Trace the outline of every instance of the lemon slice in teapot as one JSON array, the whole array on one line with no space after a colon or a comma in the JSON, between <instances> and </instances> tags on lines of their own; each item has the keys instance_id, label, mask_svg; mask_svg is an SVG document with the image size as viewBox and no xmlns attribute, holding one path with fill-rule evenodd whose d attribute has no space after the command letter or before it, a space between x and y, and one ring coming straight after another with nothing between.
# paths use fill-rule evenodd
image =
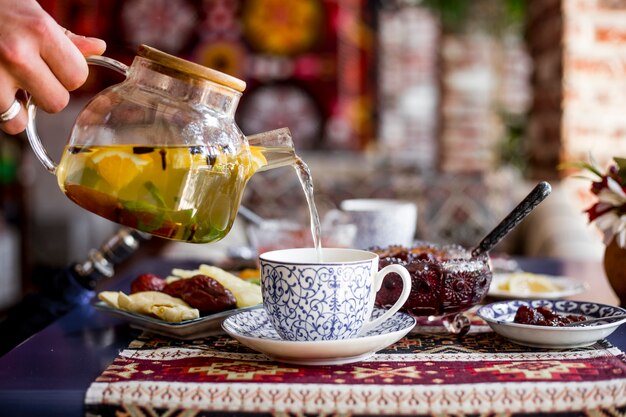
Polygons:
<instances>
[{"instance_id":1,"label":"lemon slice in teapot","mask_svg":"<svg viewBox=\"0 0 626 417\"><path fill-rule=\"evenodd\" d=\"M193 168L206 168L209 164L209 158L205 148L198 146L189 147L174 147L166 149L162 149L158 152L164 152L165 163L168 168L181 169L187 170Z\"/></svg>"},{"instance_id":2,"label":"lemon slice in teapot","mask_svg":"<svg viewBox=\"0 0 626 417\"><path fill-rule=\"evenodd\" d=\"M148 159L144 159L142 156L124 152L117 150L108 149L98 151L91 160L95 163L98 174L108 183L114 188L118 190L128 185L150 162Z\"/></svg>"},{"instance_id":3,"label":"lemon slice in teapot","mask_svg":"<svg viewBox=\"0 0 626 417\"><path fill-rule=\"evenodd\" d=\"M264 166L268 165L268 162L263 152L259 147L251 146L250 151L249 158L240 158L240 162L246 166L246 170L248 177L252 176L257 171Z\"/></svg>"}]
</instances>

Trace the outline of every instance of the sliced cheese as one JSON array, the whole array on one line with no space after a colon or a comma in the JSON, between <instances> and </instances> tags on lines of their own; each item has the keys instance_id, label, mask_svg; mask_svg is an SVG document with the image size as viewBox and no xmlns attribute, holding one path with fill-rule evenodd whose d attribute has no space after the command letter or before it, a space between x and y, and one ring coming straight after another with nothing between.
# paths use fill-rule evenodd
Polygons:
<instances>
[{"instance_id":1,"label":"sliced cheese","mask_svg":"<svg viewBox=\"0 0 626 417\"><path fill-rule=\"evenodd\" d=\"M153 291L138 292L133 294L128 295L122 292L113 292L108 291L99 293L98 297L108 304L116 308L139 314L154 316L169 322L179 322L199 318L199 310L191 307L181 299L169 295L161 292Z\"/></svg>"}]
</instances>

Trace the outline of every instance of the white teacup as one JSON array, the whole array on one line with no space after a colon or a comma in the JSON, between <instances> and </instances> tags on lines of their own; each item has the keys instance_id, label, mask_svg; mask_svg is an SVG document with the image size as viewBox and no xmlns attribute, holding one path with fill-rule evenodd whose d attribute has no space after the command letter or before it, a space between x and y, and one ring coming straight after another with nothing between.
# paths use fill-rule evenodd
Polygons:
<instances>
[{"instance_id":1,"label":"white teacup","mask_svg":"<svg viewBox=\"0 0 626 417\"><path fill-rule=\"evenodd\" d=\"M341 210L347 217L349 222L357 225L357 231L354 243L354 247L365 249L376 246L381 247L396 245L411 246L415 235L417 220L417 207L415 203L409 201L388 199L349 199L341 202L340 206Z\"/></svg>"},{"instance_id":2,"label":"white teacup","mask_svg":"<svg viewBox=\"0 0 626 417\"><path fill-rule=\"evenodd\" d=\"M407 270L401 265L390 265L378 271L379 258L377 254L363 250L339 248L322 248L322 261L318 260L318 254L315 248L300 248L267 252L260 255L261 285L264 306L275 329L281 338L292 341L307 341L348 339L375 328L391 317L399 310L408 298L411 287L411 279ZM391 308L378 318L371 320L376 294L380 289L385 275L396 272L403 279L403 290L399 298Z\"/></svg>"}]
</instances>

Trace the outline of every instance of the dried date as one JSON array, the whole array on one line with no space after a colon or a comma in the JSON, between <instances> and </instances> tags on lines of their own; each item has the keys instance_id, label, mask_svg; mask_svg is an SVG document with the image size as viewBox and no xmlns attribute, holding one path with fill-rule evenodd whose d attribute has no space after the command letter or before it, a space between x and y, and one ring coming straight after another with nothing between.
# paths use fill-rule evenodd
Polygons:
<instances>
[{"instance_id":1,"label":"dried date","mask_svg":"<svg viewBox=\"0 0 626 417\"><path fill-rule=\"evenodd\" d=\"M535 325L541 326L562 327L570 323L587 320L585 316L573 314L565 315L559 314L553 311L549 308L545 306L534 308L526 306L520 306L516 312L513 323Z\"/></svg>"},{"instance_id":2,"label":"dried date","mask_svg":"<svg viewBox=\"0 0 626 417\"><path fill-rule=\"evenodd\" d=\"M131 284L131 295L138 292L151 291L162 291L166 284L165 280L153 274L147 273L138 276Z\"/></svg>"},{"instance_id":3,"label":"dried date","mask_svg":"<svg viewBox=\"0 0 626 417\"><path fill-rule=\"evenodd\" d=\"M199 274L187 279L182 279L168 284L163 290L166 294L181 298L191 306L198 309L202 315L210 314L234 308L236 304L236 299L232 293L216 280L208 276Z\"/></svg>"},{"instance_id":4,"label":"dried date","mask_svg":"<svg viewBox=\"0 0 626 417\"><path fill-rule=\"evenodd\" d=\"M181 298L182 300L182 295L184 288L186 285L186 279L178 279L180 280L173 281L167 284L161 291L173 297Z\"/></svg>"}]
</instances>

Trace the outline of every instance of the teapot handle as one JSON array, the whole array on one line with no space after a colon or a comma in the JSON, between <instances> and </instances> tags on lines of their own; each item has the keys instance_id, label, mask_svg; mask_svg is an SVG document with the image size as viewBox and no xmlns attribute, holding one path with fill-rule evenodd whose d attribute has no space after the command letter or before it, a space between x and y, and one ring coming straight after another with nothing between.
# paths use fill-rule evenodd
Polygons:
<instances>
[{"instance_id":1,"label":"teapot handle","mask_svg":"<svg viewBox=\"0 0 626 417\"><path fill-rule=\"evenodd\" d=\"M50 173L54 174L56 173L57 165L49 156L43 145L36 129L35 120L37 107L32 101L32 96L28 95L27 105L28 121L26 129L26 133L30 144L35 154L39 160ZM90 56L86 58L87 63L101 66L118 72L126 76L128 72L128 66L111 58L99 56Z\"/></svg>"}]
</instances>

